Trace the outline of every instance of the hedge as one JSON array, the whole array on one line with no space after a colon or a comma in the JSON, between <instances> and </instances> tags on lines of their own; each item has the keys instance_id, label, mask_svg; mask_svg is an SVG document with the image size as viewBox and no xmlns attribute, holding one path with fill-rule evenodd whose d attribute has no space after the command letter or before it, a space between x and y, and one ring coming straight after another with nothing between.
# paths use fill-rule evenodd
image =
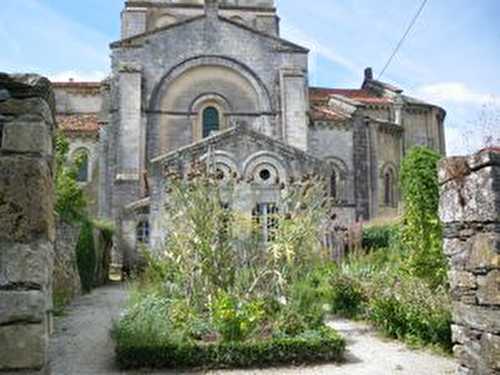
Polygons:
<instances>
[{"instance_id":1,"label":"hedge","mask_svg":"<svg viewBox=\"0 0 500 375\"><path fill-rule=\"evenodd\" d=\"M94 228L93 224L90 220L86 219L82 223L79 239L76 248L77 264L82 286L83 292L90 292L95 285L96 257L96 251L94 237Z\"/></svg>"},{"instance_id":2,"label":"hedge","mask_svg":"<svg viewBox=\"0 0 500 375\"><path fill-rule=\"evenodd\" d=\"M383 226L378 226L368 227L363 229L362 246L365 249L369 249L373 250L390 247L391 242L397 238L399 234L399 227L396 225L385 225Z\"/></svg>"},{"instance_id":3,"label":"hedge","mask_svg":"<svg viewBox=\"0 0 500 375\"><path fill-rule=\"evenodd\" d=\"M129 369L152 368L157 369L180 368L229 368L268 367L280 365L298 365L338 361L342 360L345 347L344 339L332 329L325 327L316 331L296 337L290 337L276 338L259 341L208 343L185 343L181 344L165 343L160 345L152 344L117 343L116 350L117 362L122 369Z\"/></svg>"}]
</instances>

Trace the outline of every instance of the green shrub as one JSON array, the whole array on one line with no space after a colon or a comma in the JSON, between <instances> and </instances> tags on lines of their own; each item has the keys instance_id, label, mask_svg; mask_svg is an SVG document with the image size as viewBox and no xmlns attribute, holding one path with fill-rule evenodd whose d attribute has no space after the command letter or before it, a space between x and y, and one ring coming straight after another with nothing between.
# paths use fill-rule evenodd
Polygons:
<instances>
[{"instance_id":1,"label":"green shrub","mask_svg":"<svg viewBox=\"0 0 500 375\"><path fill-rule=\"evenodd\" d=\"M383 226L377 226L367 227L363 229L362 246L363 248L368 250L371 249L373 250L390 247L393 241L397 240L399 233L399 226L395 225L385 225Z\"/></svg>"},{"instance_id":2,"label":"green shrub","mask_svg":"<svg viewBox=\"0 0 500 375\"><path fill-rule=\"evenodd\" d=\"M332 312L339 315L351 318L357 317L363 312L365 300L366 300L365 293L360 283L350 277L343 275L337 275L332 278L331 283L332 286L331 299Z\"/></svg>"},{"instance_id":3,"label":"green shrub","mask_svg":"<svg viewBox=\"0 0 500 375\"><path fill-rule=\"evenodd\" d=\"M87 202L82 189L78 184L77 179L77 165L68 162L69 143L68 139L60 132L56 137L55 147L56 151L56 165L55 188L56 201L55 204L55 210L61 219L69 222L80 221L85 215L85 210L87 206Z\"/></svg>"},{"instance_id":4,"label":"green shrub","mask_svg":"<svg viewBox=\"0 0 500 375\"><path fill-rule=\"evenodd\" d=\"M212 315L215 326L224 341L240 341L246 339L251 333L255 331L258 325L264 317L265 313L263 303L259 301L245 302L240 302L236 297L221 293L212 305Z\"/></svg>"},{"instance_id":5,"label":"green shrub","mask_svg":"<svg viewBox=\"0 0 500 375\"><path fill-rule=\"evenodd\" d=\"M306 332L299 336L293 337L284 337L258 341L238 341L203 344L197 343L173 343L167 339L161 343L143 345L139 342L117 340L116 352L118 364L124 369L145 368L187 368L194 367L215 368L242 368L256 366L260 367L269 366L325 362L330 361L341 361L346 342L333 330L326 327L320 330ZM118 335L115 330L114 335Z\"/></svg>"},{"instance_id":6,"label":"green shrub","mask_svg":"<svg viewBox=\"0 0 500 375\"><path fill-rule=\"evenodd\" d=\"M370 301L369 310L369 319L386 334L392 337L419 344L432 344L437 345L447 351L451 351L451 301L445 289L431 289L424 281L414 278L404 278L398 281L392 287L388 287L375 293Z\"/></svg>"},{"instance_id":7,"label":"green shrub","mask_svg":"<svg viewBox=\"0 0 500 375\"><path fill-rule=\"evenodd\" d=\"M82 286L83 291L88 292L95 286L96 258L96 253L93 230L94 228L92 222L88 220L83 220L81 227L80 236L76 248L77 264Z\"/></svg>"}]
</instances>

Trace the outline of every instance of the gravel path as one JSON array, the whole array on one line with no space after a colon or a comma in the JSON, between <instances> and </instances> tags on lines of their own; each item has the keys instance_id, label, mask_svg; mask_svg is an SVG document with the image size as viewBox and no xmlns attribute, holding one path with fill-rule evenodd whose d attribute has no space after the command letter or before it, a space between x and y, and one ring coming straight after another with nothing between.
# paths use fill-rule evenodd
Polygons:
<instances>
[{"instance_id":1,"label":"gravel path","mask_svg":"<svg viewBox=\"0 0 500 375\"><path fill-rule=\"evenodd\" d=\"M151 372L121 372L114 367L113 344L109 336L109 330L113 320L118 317L127 297L126 285L116 284L97 289L91 294L81 297L68 310L64 317L56 319L55 324L56 331L51 340L50 356L53 375L85 375L152 374ZM210 375L361 375L385 375L389 374L406 375L454 375L455 366L453 360L422 351L412 351L399 342L381 339L366 325L345 320L335 320L330 323L346 338L348 346L345 363L341 365L327 365L299 368L286 368L261 370L215 371L209 372ZM169 375L179 374L179 371L164 371L153 373Z\"/></svg>"}]
</instances>

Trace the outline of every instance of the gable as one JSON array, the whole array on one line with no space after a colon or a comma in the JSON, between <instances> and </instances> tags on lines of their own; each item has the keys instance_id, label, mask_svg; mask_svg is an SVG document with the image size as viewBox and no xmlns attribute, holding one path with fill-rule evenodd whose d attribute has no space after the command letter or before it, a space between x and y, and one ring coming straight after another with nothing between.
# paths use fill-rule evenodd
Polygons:
<instances>
[{"instance_id":1,"label":"gable","mask_svg":"<svg viewBox=\"0 0 500 375\"><path fill-rule=\"evenodd\" d=\"M319 159L299 149L274 139L251 129L246 126L241 126L232 128L193 144L154 159L151 162L154 176L171 168L176 168L188 166L194 161L204 160L209 155L214 155L228 165L232 172L236 172L240 176L247 178L254 166L259 164L268 164L279 172L279 176L298 178L307 174L317 174L326 175L329 168L327 164Z\"/></svg>"},{"instance_id":2,"label":"gable","mask_svg":"<svg viewBox=\"0 0 500 375\"><path fill-rule=\"evenodd\" d=\"M195 29L200 26L204 26L204 31L210 34L214 34L214 31L221 31L223 28L216 30L213 26L218 24L233 28L252 35L257 38L272 45L277 49L283 52L308 54L309 50L303 47L281 38L270 35L230 19L224 17L218 16L215 21L210 19L205 15L201 15L190 19L166 26L114 42L110 46L112 49L117 48L136 47L140 46L149 39L155 36L172 35L177 30L184 28L191 28ZM207 24L211 24L212 28L206 31Z\"/></svg>"}]
</instances>

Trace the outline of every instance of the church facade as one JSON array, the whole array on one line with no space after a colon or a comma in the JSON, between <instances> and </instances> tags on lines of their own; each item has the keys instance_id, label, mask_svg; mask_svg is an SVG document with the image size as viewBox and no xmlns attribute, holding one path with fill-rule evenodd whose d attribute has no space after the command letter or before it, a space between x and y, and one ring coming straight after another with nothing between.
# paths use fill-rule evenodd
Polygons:
<instances>
[{"instance_id":1,"label":"church facade","mask_svg":"<svg viewBox=\"0 0 500 375\"><path fill-rule=\"evenodd\" d=\"M87 161L81 174L82 183L93 198L93 208L100 217L112 219L117 225L117 247L130 258L141 241L154 247L160 244L164 235L162 220L169 171L186 171L193 161L213 158L218 170L226 176L237 175L246 183L239 195L238 208L244 213L266 212L277 207L281 183L313 173L324 175L328 180L330 193L337 202L339 226L397 213L400 201L398 183L399 165L407 150L416 145L425 145L445 155L444 126L445 110L405 95L402 90L374 79L371 69L366 69L363 83L356 89L317 88L308 86L308 49L280 38L278 14L273 0L129 0L122 13L122 39L111 44L112 75L101 83L81 82L55 83L57 107L61 128L71 137L71 155L84 152Z\"/></svg>"}]
</instances>

